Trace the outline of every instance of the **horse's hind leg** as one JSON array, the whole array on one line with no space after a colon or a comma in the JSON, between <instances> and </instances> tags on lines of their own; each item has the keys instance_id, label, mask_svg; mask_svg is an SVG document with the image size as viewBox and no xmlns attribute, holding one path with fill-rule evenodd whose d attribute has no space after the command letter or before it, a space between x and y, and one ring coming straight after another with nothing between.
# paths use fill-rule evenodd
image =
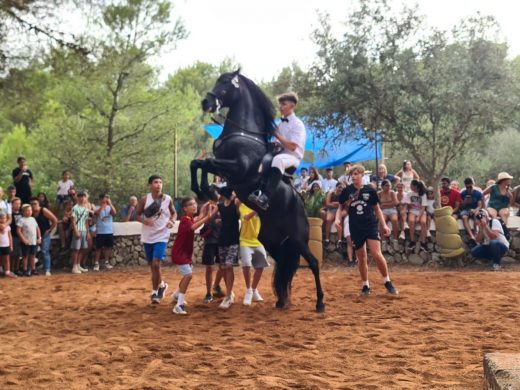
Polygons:
<instances>
[{"instance_id":1,"label":"horse's hind leg","mask_svg":"<svg viewBox=\"0 0 520 390\"><path fill-rule=\"evenodd\" d=\"M316 286L317 295L316 312L325 312L325 305L323 302L324 295L322 289L320 278L319 264L317 259L311 252L309 248L307 243L303 242L299 242L298 244L299 251L308 263L314 277Z\"/></svg>"},{"instance_id":2,"label":"horse's hind leg","mask_svg":"<svg viewBox=\"0 0 520 390\"><path fill-rule=\"evenodd\" d=\"M299 254L297 249L288 238L280 244L271 246L266 248L271 255L276 260L275 270L273 278L273 285L277 298L276 307L281 309L285 308L289 300L290 286L295 273L298 267Z\"/></svg>"},{"instance_id":3,"label":"horse's hind leg","mask_svg":"<svg viewBox=\"0 0 520 390\"><path fill-rule=\"evenodd\" d=\"M201 197L202 194L198 183L197 172L200 167L201 169L201 160L192 160L190 164L191 184L191 190L196 194L198 198L202 198Z\"/></svg>"}]
</instances>

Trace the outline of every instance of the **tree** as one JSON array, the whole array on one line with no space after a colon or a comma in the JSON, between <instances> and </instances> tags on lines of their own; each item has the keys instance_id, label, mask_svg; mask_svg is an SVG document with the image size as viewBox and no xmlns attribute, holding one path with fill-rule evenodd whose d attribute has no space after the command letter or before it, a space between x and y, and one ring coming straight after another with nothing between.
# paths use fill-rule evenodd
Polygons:
<instances>
[{"instance_id":1,"label":"tree","mask_svg":"<svg viewBox=\"0 0 520 390\"><path fill-rule=\"evenodd\" d=\"M173 127L181 127L195 117L193 95L177 93L158 87L156 71L145 62L168 47L174 47L176 41L185 37L186 33L180 21L171 21L171 5L168 1L130 0L106 6L98 23L104 36L102 40L90 36L89 41L94 49L90 57L80 56L73 50L55 48L48 60L54 76L60 80L49 93L50 97L45 107L45 114L41 121L38 133L39 146L55 151L45 159L48 166L72 168L76 177L93 190L129 192L143 189L143 182L136 182L136 178L154 172L169 174L166 170L167 157L171 157ZM56 149L56 144L65 146Z\"/></svg>"},{"instance_id":2,"label":"tree","mask_svg":"<svg viewBox=\"0 0 520 390\"><path fill-rule=\"evenodd\" d=\"M314 101L310 111L314 126L322 129L333 127L340 129L335 137L355 136L351 127L360 124L365 136L372 138L378 133L395 148L406 149L427 181L435 185L453 160L482 138L510 125L515 104L515 95L512 88L517 82L511 71L511 66L507 59L507 44L496 40L497 24L491 17L477 17L464 20L450 32L428 29L416 8L405 8L399 12L391 9L384 0L374 1L361 1L359 8L347 17L347 30L341 39L334 38L327 14L321 17L321 26L314 34L314 40L319 46L316 62L311 70L315 88L312 92Z\"/></svg>"}]
</instances>

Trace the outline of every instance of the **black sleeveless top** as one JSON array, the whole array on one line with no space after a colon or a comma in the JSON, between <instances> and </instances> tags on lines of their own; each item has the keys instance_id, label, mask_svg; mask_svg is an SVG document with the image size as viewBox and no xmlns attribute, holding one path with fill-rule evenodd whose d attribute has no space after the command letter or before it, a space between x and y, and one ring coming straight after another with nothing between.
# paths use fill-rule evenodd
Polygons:
<instances>
[{"instance_id":1,"label":"black sleeveless top","mask_svg":"<svg viewBox=\"0 0 520 390\"><path fill-rule=\"evenodd\" d=\"M219 238L218 243L219 246L239 245L239 214L236 206L234 202L231 202L229 206L225 206L224 202L218 203L218 209L220 214L221 222L221 229Z\"/></svg>"},{"instance_id":2,"label":"black sleeveless top","mask_svg":"<svg viewBox=\"0 0 520 390\"><path fill-rule=\"evenodd\" d=\"M11 233L13 238L18 237L17 229L17 225L18 221L22 218L22 213L20 212L13 212L12 215L12 220L10 225L11 229Z\"/></svg>"},{"instance_id":3,"label":"black sleeveless top","mask_svg":"<svg viewBox=\"0 0 520 390\"><path fill-rule=\"evenodd\" d=\"M39 215L35 218L39 228L42 236L45 232L45 231L49 230L50 226L50 222L48 218L44 216L44 210L43 206L40 210Z\"/></svg>"}]
</instances>

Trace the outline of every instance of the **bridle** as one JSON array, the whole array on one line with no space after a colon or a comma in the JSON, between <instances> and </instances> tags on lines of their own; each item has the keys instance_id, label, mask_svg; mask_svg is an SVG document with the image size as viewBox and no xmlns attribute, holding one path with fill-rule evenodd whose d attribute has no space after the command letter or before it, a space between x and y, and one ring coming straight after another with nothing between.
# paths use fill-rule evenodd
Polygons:
<instances>
[{"instance_id":1,"label":"bridle","mask_svg":"<svg viewBox=\"0 0 520 390\"><path fill-rule=\"evenodd\" d=\"M215 148L219 147L223 141L236 136L240 136L262 143L263 145L267 144L267 134L263 132L257 131L252 130L245 128L234 121L223 115L219 113L221 106L222 108L222 103L218 95L212 90L207 93L215 99L216 103L215 114L224 122L222 123L213 116L212 115L211 119L214 123L224 127L226 123L229 123L242 131L238 133L232 133L227 135L223 137L221 136L215 140ZM239 88L238 79L234 83L232 79L233 86L238 89Z\"/></svg>"}]
</instances>

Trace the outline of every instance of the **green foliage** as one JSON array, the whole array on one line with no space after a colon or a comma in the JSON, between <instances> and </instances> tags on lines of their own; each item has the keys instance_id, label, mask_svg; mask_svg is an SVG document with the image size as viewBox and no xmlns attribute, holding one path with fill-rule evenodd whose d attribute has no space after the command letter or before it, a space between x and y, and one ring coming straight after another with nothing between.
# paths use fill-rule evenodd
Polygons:
<instances>
[{"instance_id":1,"label":"green foliage","mask_svg":"<svg viewBox=\"0 0 520 390\"><path fill-rule=\"evenodd\" d=\"M11 132L1 138L0 149L0 185L4 187L13 183L13 179L11 175L13 169L17 167L17 157L22 156L26 157L31 170L35 170L31 165L31 161L36 157L37 149L31 138L27 134L23 125L18 125L13 128Z\"/></svg>"},{"instance_id":2,"label":"green foliage","mask_svg":"<svg viewBox=\"0 0 520 390\"><path fill-rule=\"evenodd\" d=\"M491 17L477 17L464 20L450 32L427 29L416 8L405 8L397 12L389 7L386 1L360 1L359 8L348 17L346 31L341 40L334 37L326 15L321 18L321 27L314 33L314 39L319 46L318 59L312 70L314 88L312 95L314 100L310 112L314 125L323 129L332 126L340 129L336 137L355 136L349 125L360 124L366 136L371 137L378 131L393 148L406 150L427 180L435 182L447 171L450 163L459 155L463 154L481 139L510 125L516 103L514 86L518 84L507 57L507 44L495 40L497 25Z\"/></svg>"}]
</instances>

